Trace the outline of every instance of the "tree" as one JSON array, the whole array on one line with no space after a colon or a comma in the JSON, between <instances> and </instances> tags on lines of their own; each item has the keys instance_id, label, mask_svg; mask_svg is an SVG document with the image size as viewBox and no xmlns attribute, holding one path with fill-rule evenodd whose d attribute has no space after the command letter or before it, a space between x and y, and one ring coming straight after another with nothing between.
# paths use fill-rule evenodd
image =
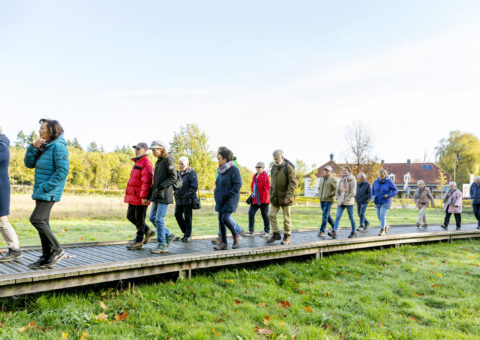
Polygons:
<instances>
[{"instance_id":1,"label":"tree","mask_svg":"<svg viewBox=\"0 0 480 340\"><path fill-rule=\"evenodd\" d=\"M447 181L447 177L445 173L446 172L441 169L439 169L439 175L437 179L438 186L436 187L440 190L443 191L444 186L448 184Z\"/></svg>"},{"instance_id":2,"label":"tree","mask_svg":"<svg viewBox=\"0 0 480 340\"><path fill-rule=\"evenodd\" d=\"M363 166L370 163L375 157L373 155L373 139L372 134L369 128L363 123L359 121L351 125L346 128L346 138L349 149L349 157L348 161L352 164L356 165L357 171L364 171Z\"/></svg>"},{"instance_id":3,"label":"tree","mask_svg":"<svg viewBox=\"0 0 480 340\"><path fill-rule=\"evenodd\" d=\"M215 161L215 155L209 148L207 135L195 124L188 124L185 126L181 127L179 132L175 132L172 142L170 144L170 152L176 160L185 155L189 160L190 166L194 169L197 174L199 186L199 189L213 190L215 182L217 165Z\"/></svg>"},{"instance_id":4,"label":"tree","mask_svg":"<svg viewBox=\"0 0 480 340\"><path fill-rule=\"evenodd\" d=\"M480 166L480 141L473 133L465 133L458 131L451 131L448 138L440 140L440 144L436 149L436 156L439 166L451 174L453 174L453 178L457 183L460 188L464 183L469 183L469 176L473 173L478 173Z\"/></svg>"},{"instance_id":5,"label":"tree","mask_svg":"<svg viewBox=\"0 0 480 340\"><path fill-rule=\"evenodd\" d=\"M82 147L77 139L78 138L74 138L72 141L68 140L67 141L67 146L70 146L77 149L82 150L84 149Z\"/></svg>"},{"instance_id":6,"label":"tree","mask_svg":"<svg viewBox=\"0 0 480 340\"><path fill-rule=\"evenodd\" d=\"M36 132L33 129L32 132L28 135L27 135L22 131L21 131L17 134L17 138L14 144L16 148L19 148L24 149L28 147L28 145L34 143L39 137Z\"/></svg>"},{"instance_id":7,"label":"tree","mask_svg":"<svg viewBox=\"0 0 480 340\"><path fill-rule=\"evenodd\" d=\"M104 151L103 146L98 146L98 144L94 141L87 146L87 152L99 152L103 153Z\"/></svg>"}]
</instances>

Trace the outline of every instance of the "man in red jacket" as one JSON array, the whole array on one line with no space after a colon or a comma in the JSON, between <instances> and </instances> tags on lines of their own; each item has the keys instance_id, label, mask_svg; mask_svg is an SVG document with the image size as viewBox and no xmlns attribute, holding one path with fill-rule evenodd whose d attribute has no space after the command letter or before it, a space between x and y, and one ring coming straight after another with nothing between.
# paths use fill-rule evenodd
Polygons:
<instances>
[{"instance_id":1,"label":"man in red jacket","mask_svg":"<svg viewBox=\"0 0 480 340\"><path fill-rule=\"evenodd\" d=\"M132 169L125 194L124 202L128 204L127 219L137 227L137 234L135 240L126 247L130 250L141 250L146 243L155 235L155 231L149 228L145 223L147 209L150 203L147 199L153 182L153 164L149 159L147 154L148 146L146 143L139 143L133 147L135 151L135 157L132 159L135 163Z\"/></svg>"},{"instance_id":2,"label":"man in red jacket","mask_svg":"<svg viewBox=\"0 0 480 340\"><path fill-rule=\"evenodd\" d=\"M262 162L257 162L256 169L257 173L253 177L251 185L251 189L252 193L249 199L250 203L250 208L248 213L249 217L249 231L243 236L254 236L255 213L260 209L264 223L264 231L259 235L268 239L270 231L270 223L268 213L270 198L270 180L265 168L265 164Z\"/></svg>"}]
</instances>

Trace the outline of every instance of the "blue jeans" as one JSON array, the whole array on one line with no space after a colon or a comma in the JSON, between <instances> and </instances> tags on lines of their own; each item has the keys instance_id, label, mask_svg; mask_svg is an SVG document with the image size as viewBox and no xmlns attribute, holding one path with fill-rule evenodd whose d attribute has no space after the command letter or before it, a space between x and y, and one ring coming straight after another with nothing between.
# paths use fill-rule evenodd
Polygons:
<instances>
[{"instance_id":1,"label":"blue jeans","mask_svg":"<svg viewBox=\"0 0 480 340\"><path fill-rule=\"evenodd\" d=\"M331 208L333 204L333 202L327 201L321 201L322 217L322 221L320 229L321 232L325 232L327 221L332 227L333 228L334 226L334 222L330 214Z\"/></svg>"},{"instance_id":2,"label":"blue jeans","mask_svg":"<svg viewBox=\"0 0 480 340\"><path fill-rule=\"evenodd\" d=\"M248 214L249 216L249 232L254 232L255 219L255 215L259 208L261 210L261 214L264 222L264 232L269 233L270 231L270 225L268 213L269 208L269 204L260 204L262 205L251 204L249 210Z\"/></svg>"},{"instance_id":3,"label":"blue jeans","mask_svg":"<svg viewBox=\"0 0 480 340\"><path fill-rule=\"evenodd\" d=\"M226 229L227 227L231 232L233 237L237 236L238 234L236 231L235 225L236 223L233 218L231 213L225 212L218 212L218 218L220 227L221 237L223 243L227 244L227 240Z\"/></svg>"},{"instance_id":4,"label":"blue jeans","mask_svg":"<svg viewBox=\"0 0 480 340\"><path fill-rule=\"evenodd\" d=\"M356 232L356 224L354 218L354 209L353 205L346 206L342 205L337 206L337 211L335 223L333 229L335 232L338 229L343 212L345 209L347 210L351 225L352 231L352 233Z\"/></svg>"},{"instance_id":5,"label":"blue jeans","mask_svg":"<svg viewBox=\"0 0 480 340\"><path fill-rule=\"evenodd\" d=\"M357 210L359 218L360 228L361 228L370 224L365 215L368 204L368 201L367 203L359 204L357 204Z\"/></svg>"},{"instance_id":6,"label":"blue jeans","mask_svg":"<svg viewBox=\"0 0 480 340\"><path fill-rule=\"evenodd\" d=\"M239 234L243 231L242 229L233 217L234 216L230 216L230 217L232 220L233 221L236 233ZM221 237L221 224L219 220L219 229L218 236Z\"/></svg>"},{"instance_id":7,"label":"blue jeans","mask_svg":"<svg viewBox=\"0 0 480 340\"><path fill-rule=\"evenodd\" d=\"M171 235L170 231L166 228L164 220L167 212L168 204L158 203L153 202L150 214L150 220L156 228L157 232L157 239L159 244L166 244L166 237Z\"/></svg>"},{"instance_id":8,"label":"blue jeans","mask_svg":"<svg viewBox=\"0 0 480 340\"><path fill-rule=\"evenodd\" d=\"M388 211L391 207L391 203L385 203L381 204L375 204L376 212L377 212L377 216L379 220L380 224L380 229L382 230L385 228L386 224L386 216L388 212Z\"/></svg>"}]
</instances>

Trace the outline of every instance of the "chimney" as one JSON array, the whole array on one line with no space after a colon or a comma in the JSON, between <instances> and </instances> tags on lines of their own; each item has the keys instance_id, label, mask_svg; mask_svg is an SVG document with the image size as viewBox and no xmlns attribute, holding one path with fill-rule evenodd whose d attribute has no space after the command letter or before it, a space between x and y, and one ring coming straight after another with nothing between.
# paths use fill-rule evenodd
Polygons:
<instances>
[{"instance_id":1,"label":"chimney","mask_svg":"<svg viewBox=\"0 0 480 340\"><path fill-rule=\"evenodd\" d=\"M411 160L409 159L407 159L407 164L411 165L409 164L411 164Z\"/></svg>"},{"instance_id":2,"label":"chimney","mask_svg":"<svg viewBox=\"0 0 480 340\"><path fill-rule=\"evenodd\" d=\"M330 161L333 161L334 159L334 154L332 153L328 156L330 156Z\"/></svg>"},{"instance_id":3,"label":"chimney","mask_svg":"<svg viewBox=\"0 0 480 340\"><path fill-rule=\"evenodd\" d=\"M384 165L385 161L383 160L381 160L381 165Z\"/></svg>"}]
</instances>

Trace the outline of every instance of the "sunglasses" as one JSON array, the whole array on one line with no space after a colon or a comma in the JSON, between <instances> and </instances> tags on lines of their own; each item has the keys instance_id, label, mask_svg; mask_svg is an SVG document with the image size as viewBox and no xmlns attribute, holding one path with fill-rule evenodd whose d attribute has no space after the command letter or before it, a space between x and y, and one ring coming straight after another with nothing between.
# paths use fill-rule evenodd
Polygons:
<instances>
[{"instance_id":1,"label":"sunglasses","mask_svg":"<svg viewBox=\"0 0 480 340\"><path fill-rule=\"evenodd\" d=\"M256 169L261 169L263 167L257 166Z\"/></svg>"}]
</instances>

